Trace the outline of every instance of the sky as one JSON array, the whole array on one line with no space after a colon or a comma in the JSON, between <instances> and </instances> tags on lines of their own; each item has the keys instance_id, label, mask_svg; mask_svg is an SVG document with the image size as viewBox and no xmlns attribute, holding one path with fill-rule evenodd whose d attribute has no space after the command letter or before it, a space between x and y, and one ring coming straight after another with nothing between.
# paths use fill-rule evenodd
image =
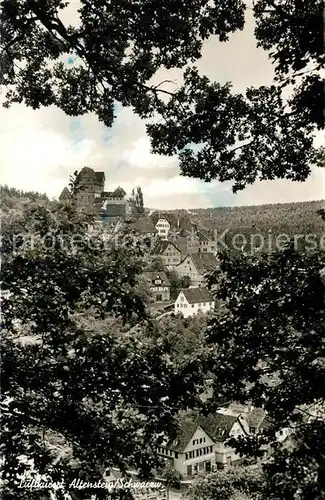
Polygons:
<instances>
[{"instance_id":1,"label":"sky","mask_svg":"<svg viewBox=\"0 0 325 500\"><path fill-rule=\"evenodd\" d=\"M259 204L325 199L325 169L315 169L306 182L300 183L281 180L257 182L237 194L233 194L229 183L212 182L208 183L180 176L177 158L150 154L150 143L145 131L145 124L128 108L117 107L117 117L110 130L99 122L95 115L91 114L76 118L67 116L57 108L51 107L34 110L22 104L15 104L10 109L0 108L0 160L1 164L0 183L25 190L34 190L47 193L50 198L57 197L68 183L69 175L85 166L105 172L107 192L121 185L128 193L137 185L141 185L146 206L159 209L192 208L206 208L214 206L254 205ZM273 71L265 51L257 48L253 33L254 27L252 14L249 9L246 14L245 30L231 35L229 42L220 44L214 36L205 43L201 59L196 64L200 71L211 79L223 83L231 80L235 92L244 91L247 86L268 84L272 81ZM161 70L154 76L157 83L166 79L172 80L176 85L181 82L181 72ZM78 2L73 0L61 19L71 24L77 24ZM0 102L4 100L4 88L0 95Z\"/></svg>"}]
</instances>

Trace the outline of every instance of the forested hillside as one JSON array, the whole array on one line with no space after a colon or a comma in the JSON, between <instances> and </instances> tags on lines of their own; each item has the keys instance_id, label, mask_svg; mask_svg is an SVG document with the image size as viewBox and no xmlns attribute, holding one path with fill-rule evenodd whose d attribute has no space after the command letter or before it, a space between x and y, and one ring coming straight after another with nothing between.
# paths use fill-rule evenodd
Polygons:
<instances>
[{"instance_id":1,"label":"forested hillside","mask_svg":"<svg viewBox=\"0 0 325 500\"><path fill-rule=\"evenodd\" d=\"M225 242L231 249L239 250L243 243L244 250L249 251L253 247L258 247L262 240L265 251L273 250L280 235L285 235L292 238L296 237L296 245L298 249L314 250L318 247L324 247L325 243L321 239L324 232L325 224L318 212L324 208L325 204L324 200L317 201L251 206L223 207L191 210L191 219L202 226L217 231L217 238ZM284 241L286 237L282 236L279 240ZM224 244L220 243L221 250Z\"/></svg>"},{"instance_id":2,"label":"forested hillside","mask_svg":"<svg viewBox=\"0 0 325 500\"><path fill-rule=\"evenodd\" d=\"M48 201L48 197L45 193L41 193L34 191L25 191L14 188L7 185L0 185L0 201L1 207L11 207L14 205L14 201L18 199L28 199L32 201L36 201L41 200Z\"/></svg>"}]
</instances>

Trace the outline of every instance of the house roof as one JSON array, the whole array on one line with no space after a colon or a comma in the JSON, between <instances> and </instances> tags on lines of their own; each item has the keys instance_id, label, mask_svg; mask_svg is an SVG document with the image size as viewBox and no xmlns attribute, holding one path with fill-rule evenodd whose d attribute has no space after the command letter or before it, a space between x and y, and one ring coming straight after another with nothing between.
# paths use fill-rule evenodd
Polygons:
<instances>
[{"instance_id":1,"label":"house roof","mask_svg":"<svg viewBox=\"0 0 325 500\"><path fill-rule=\"evenodd\" d=\"M192 231L196 232L197 230L197 225L191 221L190 217L188 215L184 215L186 216L179 217L177 224L180 230L184 231L187 234L188 231L192 232Z\"/></svg>"},{"instance_id":2,"label":"house roof","mask_svg":"<svg viewBox=\"0 0 325 500\"><path fill-rule=\"evenodd\" d=\"M156 271L154 272L147 272L145 273L145 277L153 284L156 279L160 279L162 281L162 285L165 286L169 286L171 285L169 280L165 272L160 271Z\"/></svg>"},{"instance_id":3,"label":"house roof","mask_svg":"<svg viewBox=\"0 0 325 500\"><path fill-rule=\"evenodd\" d=\"M176 250L180 252L180 249L172 242L168 240L162 240L158 242L153 251L154 256L155 255L159 255L163 254L170 244L171 245L176 249Z\"/></svg>"},{"instance_id":4,"label":"house roof","mask_svg":"<svg viewBox=\"0 0 325 500\"><path fill-rule=\"evenodd\" d=\"M65 187L62 191L59 197L59 200L70 200L71 198L71 194L67 187Z\"/></svg>"},{"instance_id":5,"label":"house roof","mask_svg":"<svg viewBox=\"0 0 325 500\"><path fill-rule=\"evenodd\" d=\"M214 414L216 415L209 415L205 417L201 417L200 423L201 427L205 430L214 441L222 442L228 439L232 428L235 423L239 421L239 417L231 415L219 413Z\"/></svg>"},{"instance_id":6,"label":"house roof","mask_svg":"<svg viewBox=\"0 0 325 500\"><path fill-rule=\"evenodd\" d=\"M79 173L77 174L76 181L81 182L88 180L86 181L91 181L97 184L103 184L105 181L105 173L101 171L99 172L95 172L92 168L88 167L83 167Z\"/></svg>"},{"instance_id":7,"label":"house roof","mask_svg":"<svg viewBox=\"0 0 325 500\"><path fill-rule=\"evenodd\" d=\"M175 228L177 224L177 218L174 214L166 212L162 212L158 211L151 214L150 217L154 224L156 225L159 219L166 219L169 223L171 227Z\"/></svg>"},{"instance_id":8,"label":"house roof","mask_svg":"<svg viewBox=\"0 0 325 500\"><path fill-rule=\"evenodd\" d=\"M157 231L154 224L150 218L146 218L142 217L144 218L140 218L132 224L131 223L131 228L137 229L140 233L144 234L153 233L157 233Z\"/></svg>"},{"instance_id":9,"label":"house roof","mask_svg":"<svg viewBox=\"0 0 325 500\"><path fill-rule=\"evenodd\" d=\"M226 441L229 438L232 427L239 420L237 416L227 415L217 413L213 415L204 416L192 414L186 416L181 420L176 438L171 439L167 444L167 447L173 450L181 453L185 450L198 427L202 428L206 434L208 434L213 441L222 442Z\"/></svg>"},{"instance_id":10,"label":"house roof","mask_svg":"<svg viewBox=\"0 0 325 500\"><path fill-rule=\"evenodd\" d=\"M247 419L249 426L255 428L255 429L259 429L264 426L263 423L264 425L266 419L266 415L265 411L261 408L254 408L252 411L247 414Z\"/></svg>"},{"instance_id":11,"label":"house roof","mask_svg":"<svg viewBox=\"0 0 325 500\"><path fill-rule=\"evenodd\" d=\"M169 238L173 238L172 240L180 250L183 255L186 255L187 253L187 239L178 235L173 237L171 236L169 236Z\"/></svg>"},{"instance_id":12,"label":"house roof","mask_svg":"<svg viewBox=\"0 0 325 500\"><path fill-rule=\"evenodd\" d=\"M189 288L187 289L182 289L180 293L183 293L188 303L193 304L197 303L210 302L214 301L214 300L212 296L208 290L203 288Z\"/></svg>"},{"instance_id":13,"label":"house roof","mask_svg":"<svg viewBox=\"0 0 325 500\"><path fill-rule=\"evenodd\" d=\"M122 187L121 189L120 185L112 194L112 197L115 198L124 198L126 194L126 193Z\"/></svg>"},{"instance_id":14,"label":"house roof","mask_svg":"<svg viewBox=\"0 0 325 500\"><path fill-rule=\"evenodd\" d=\"M191 257L196 268L199 273L203 274L215 269L217 264L216 258L215 257L213 253L207 252L201 252L199 253L195 253L188 255Z\"/></svg>"},{"instance_id":15,"label":"house roof","mask_svg":"<svg viewBox=\"0 0 325 500\"><path fill-rule=\"evenodd\" d=\"M198 237L200 241L208 241L213 239L211 235L209 230L203 229L199 229L198 232Z\"/></svg>"}]
</instances>

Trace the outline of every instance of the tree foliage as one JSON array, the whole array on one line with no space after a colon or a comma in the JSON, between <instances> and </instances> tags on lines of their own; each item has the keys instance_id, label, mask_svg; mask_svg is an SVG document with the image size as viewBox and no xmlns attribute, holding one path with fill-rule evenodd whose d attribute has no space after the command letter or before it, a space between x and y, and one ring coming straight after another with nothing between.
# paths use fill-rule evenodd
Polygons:
<instances>
[{"instance_id":1,"label":"tree foliage","mask_svg":"<svg viewBox=\"0 0 325 500\"><path fill-rule=\"evenodd\" d=\"M225 303L225 312L222 318L211 320L207 330L207 341L213 348L208 369L214 374L214 398L207 404L210 409L218 405L218 400L235 401L253 405L265 409L270 425L262 433L231 441L241 453L257 456L261 446L268 443L273 446L273 459L265 468L267 489L264 498L292 500L312 498L319 499L325 495L323 476L324 462L324 429L325 367L324 362L325 286L322 274L324 267L324 254L320 252L310 255L300 254L290 247L284 251L257 258L243 255L235 259L224 256L220 264L223 276L216 296ZM293 430L292 448L283 449L276 440L277 433L286 428ZM215 277L211 276L210 284L215 283Z\"/></svg>"},{"instance_id":2,"label":"tree foliage","mask_svg":"<svg viewBox=\"0 0 325 500\"><path fill-rule=\"evenodd\" d=\"M170 291L171 297L172 299L176 299L181 289L190 287L191 281L189 276L179 277L176 272L172 270L168 270L166 273L171 285Z\"/></svg>"},{"instance_id":3,"label":"tree foliage","mask_svg":"<svg viewBox=\"0 0 325 500\"><path fill-rule=\"evenodd\" d=\"M72 117L93 111L106 126L111 126L115 117L114 102L130 107L142 118L153 119L147 127L154 153L178 155L182 174L207 180L233 181L235 192L258 179L284 178L303 181L309 174L311 165L321 163L324 158L322 152L313 148L314 131L324 128L323 106L324 88L320 73L323 63L323 3L319 0L257 0L252 7L256 24L255 35L257 44L268 52L275 71L275 80L271 86L250 87L242 94L233 91L230 83L220 84L200 75L193 64L201 57L203 43L213 35L225 43L233 32L244 29L246 3L238 0L189 0L179 3L171 1L164 4L156 0L136 2L117 0L108 3L102 0L80 0L78 26L65 25L61 14L70 1L53 0L2 0L1 46L2 50L2 84L8 86L6 106L21 101L35 109L41 106L55 105ZM164 83L153 84L152 79L162 67L184 69L183 83L172 92ZM293 93L287 98L289 85L293 86ZM72 65L64 62L69 55Z\"/></svg>"},{"instance_id":4,"label":"tree foliage","mask_svg":"<svg viewBox=\"0 0 325 500\"><path fill-rule=\"evenodd\" d=\"M8 208L13 208L18 200L27 199L33 201L41 201L47 202L49 201L47 195L43 193L39 193L35 191L25 191L14 188L7 185L0 185L0 201L2 210L6 210Z\"/></svg>"},{"instance_id":5,"label":"tree foliage","mask_svg":"<svg viewBox=\"0 0 325 500\"><path fill-rule=\"evenodd\" d=\"M218 473L210 474L204 478L199 479L190 486L189 491L186 497L189 500L258 500L262 497L259 496L263 479L263 475L261 470L249 470L241 468L237 468L229 471L218 471Z\"/></svg>"},{"instance_id":6,"label":"tree foliage","mask_svg":"<svg viewBox=\"0 0 325 500\"><path fill-rule=\"evenodd\" d=\"M140 186L136 187L138 188L132 190L131 196L129 200L128 201L131 207L132 213L135 216L139 216L143 215L145 210L144 207L144 202L142 190Z\"/></svg>"},{"instance_id":7,"label":"tree foliage","mask_svg":"<svg viewBox=\"0 0 325 500\"><path fill-rule=\"evenodd\" d=\"M126 237L117 245L105 246L100 239L88 240L88 221L74 214L80 225L70 219L75 209L56 204L47 207L29 203L18 217L9 218L3 248L2 285L11 295L2 299L1 406L1 451L4 461L2 468L2 492L5 498L33 499L44 493L46 499L50 493L17 488L24 474L43 474L53 481L64 481L67 486L75 477L93 482L102 479L104 468L116 466L123 472L132 467L148 478L152 470L160 464L156 451L164 433L173 432L177 411L196 399L194 388L192 392L186 382L188 376L182 367L172 364L162 342L137 334L137 328L128 334L131 326L148 322L145 305L137 292L137 276L142 270L142 249L134 237ZM78 498L89 498L90 490L78 491ZM97 498L105 498L105 490L96 490ZM62 498L63 491L58 491L57 498ZM17 230L20 234L13 244Z\"/></svg>"}]
</instances>

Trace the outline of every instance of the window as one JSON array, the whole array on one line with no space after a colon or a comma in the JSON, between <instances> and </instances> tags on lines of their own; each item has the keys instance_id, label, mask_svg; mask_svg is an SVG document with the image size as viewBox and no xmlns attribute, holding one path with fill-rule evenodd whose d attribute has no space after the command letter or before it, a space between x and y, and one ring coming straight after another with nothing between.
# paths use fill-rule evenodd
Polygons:
<instances>
[{"instance_id":1,"label":"window","mask_svg":"<svg viewBox=\"0 0 325 500\"><path fill-rule=\"evenodd\" d=\"M185 459L188 460L189 456L189 455L187 452L185 455Z\"/></svg>"},{"instance_id":2,"label":"window","mask_svg":"<svg viewBox=\"0 0 325 500\"><path fill-rule=\"evenodd\" d=\"M178 459L178 452L175 452L175 459Z\"/></svg>"}]
</instances>

